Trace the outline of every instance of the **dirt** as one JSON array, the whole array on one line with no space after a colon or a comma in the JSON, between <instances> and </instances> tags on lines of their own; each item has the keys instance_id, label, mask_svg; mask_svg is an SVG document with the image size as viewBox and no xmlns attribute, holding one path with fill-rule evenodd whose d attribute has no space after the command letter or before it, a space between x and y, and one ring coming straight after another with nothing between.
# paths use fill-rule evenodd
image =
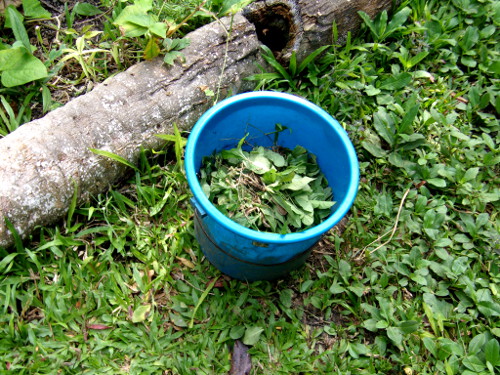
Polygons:
<instances>
[{"instance_id":1,"label":"dirt","mask_svg":"<svg viewBox=\"0 0 500 375\"><path fill-rule=\"evenodd\" d=\"M63 14L65 9L65 3L69 9L72 9L78 2L82 3L83 1L58 1L40 0L42 5L47 11L51 12L54 17ZM91 4L97 7L99 7L101 3L101 0L85 0L84 2Z\"/></svg>"}]
</instances>

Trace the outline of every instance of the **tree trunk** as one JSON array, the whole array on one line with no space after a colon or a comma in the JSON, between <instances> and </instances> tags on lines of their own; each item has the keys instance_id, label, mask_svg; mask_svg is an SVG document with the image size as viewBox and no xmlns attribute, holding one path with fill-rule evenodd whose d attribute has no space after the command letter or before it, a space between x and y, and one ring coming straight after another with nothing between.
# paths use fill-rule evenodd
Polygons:
<instances>
[{"instance_id":1,"label":"tree trunk","mask_svg":"<svg viewBox=\"0 0 500 375\"><path fill-rule=\"evenodd\" d=\"M216 21L188 34L191 44L183 50L184 60L168 67L159 59L138 64L99 85L91 92L73 100L42 118L26 124L0 140L0 218L7 218L23 239L36 227L50 224L65 216L76 188L79 205L91 196L104 191L123 176L126 167L107 158L93 153L90 148L109 151L135 163L141 150L159 148L163 141L154 134L171 133L174 122L180 129L190 129L205 110L213 105L215 99L252 89L244 78L258 71L257 63L263 64L260 58L260 43L266 43L279 58L286 59L294 49L301 59L321 45L332 43L332 24L335 19L340 36L356 29L361 23L356 11L363 10L372 16L391 5L391 0L267 0L254 3L242 13ZM0 246L9 246L14 242L5 220L0 220ZM210 91L216 93L216 97L209 96Z\"/></svg>"}]
</instances>

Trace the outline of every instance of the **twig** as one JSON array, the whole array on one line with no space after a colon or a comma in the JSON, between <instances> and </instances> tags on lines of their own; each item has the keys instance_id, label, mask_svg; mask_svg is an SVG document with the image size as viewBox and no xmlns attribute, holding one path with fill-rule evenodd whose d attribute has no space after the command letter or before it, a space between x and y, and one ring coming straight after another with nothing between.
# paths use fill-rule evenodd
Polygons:
<instances>
[{"instance_id":1,"label":"twig","mask_svg":"<svg viewBox=\"0 0 500 375\"><path fill-rule=\"evenodd\" d=\"M389 243L392 239L394 235L397 230L400 216L406 198L410 191L410 188L405 191L405 192L401 200L398 210L395 222L393 227L392 230L388 231L382 235L380 236L355 254L355 258L357 258L358 254L362 253L369 247L373 244L379 241L390 233L390 236L388 240L378 246L374 249L369 252L369 254L371 254L378 250Z\"/></svg>"}]
</instances>

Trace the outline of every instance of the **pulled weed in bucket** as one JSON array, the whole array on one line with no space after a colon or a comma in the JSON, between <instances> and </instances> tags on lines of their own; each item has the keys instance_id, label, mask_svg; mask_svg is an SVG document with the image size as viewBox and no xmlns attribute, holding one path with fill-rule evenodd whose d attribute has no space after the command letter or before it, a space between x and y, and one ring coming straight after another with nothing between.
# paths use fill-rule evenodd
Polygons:
<instances>
[{"instance_id":1,"label":"pulled weed in bucket","mask_svg":"<svg viewBox=\"0 0 500 375\"><path fill-rule=\"evenodd\" d=\"M236 147L204 158L200 172L200 183L208 199L225 215L241 225L259 231L280 233L282 234L301 231L317 225L330 214L333 205L331 188L316 162L316 157L301 146L296 146L293 150L278 146L267 148L260 146L253 147L249 152L242 149L247 136L241 139Z\"/></svg>"}]
</instances>

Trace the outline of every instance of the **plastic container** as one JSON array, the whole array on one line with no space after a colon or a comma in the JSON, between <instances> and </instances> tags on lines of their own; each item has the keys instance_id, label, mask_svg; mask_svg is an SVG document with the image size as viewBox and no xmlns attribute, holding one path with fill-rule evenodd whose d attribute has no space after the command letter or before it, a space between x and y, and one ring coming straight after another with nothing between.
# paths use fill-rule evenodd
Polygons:
<instances>
[{"instance_id":1,"label":"plastic container","mask_svg":"<svg viewBox=\"0 0 500 375\"><path fill-rule=\"evenodd\" d=\"M206 112L194 126L188 139L185 155L185 165L188 183L194 196L192 202L195 209L195 234L202 251L210 262L222 272L237 279L250 281L276 279L284 276L290 271L303 265L313 246L320 240L321 236L337 224L349 210L357 193L359 178L359 167L355 150L344 129L327 112L310 102L289 94L262 91L236 95L219 103ZM280 132L278 144L292 149L298 144L317 156L319 165L333 191L335 204L330 215L320 224L304 231L287 234L260 232L241 226L224 215L209 201L203 192L197 176L204 157L221 150L235 147L240 139L247 133L252 145L273 146L273 135L265 135L274 132L276 122L292 130Z\"/></svg>"}]
</instances>

